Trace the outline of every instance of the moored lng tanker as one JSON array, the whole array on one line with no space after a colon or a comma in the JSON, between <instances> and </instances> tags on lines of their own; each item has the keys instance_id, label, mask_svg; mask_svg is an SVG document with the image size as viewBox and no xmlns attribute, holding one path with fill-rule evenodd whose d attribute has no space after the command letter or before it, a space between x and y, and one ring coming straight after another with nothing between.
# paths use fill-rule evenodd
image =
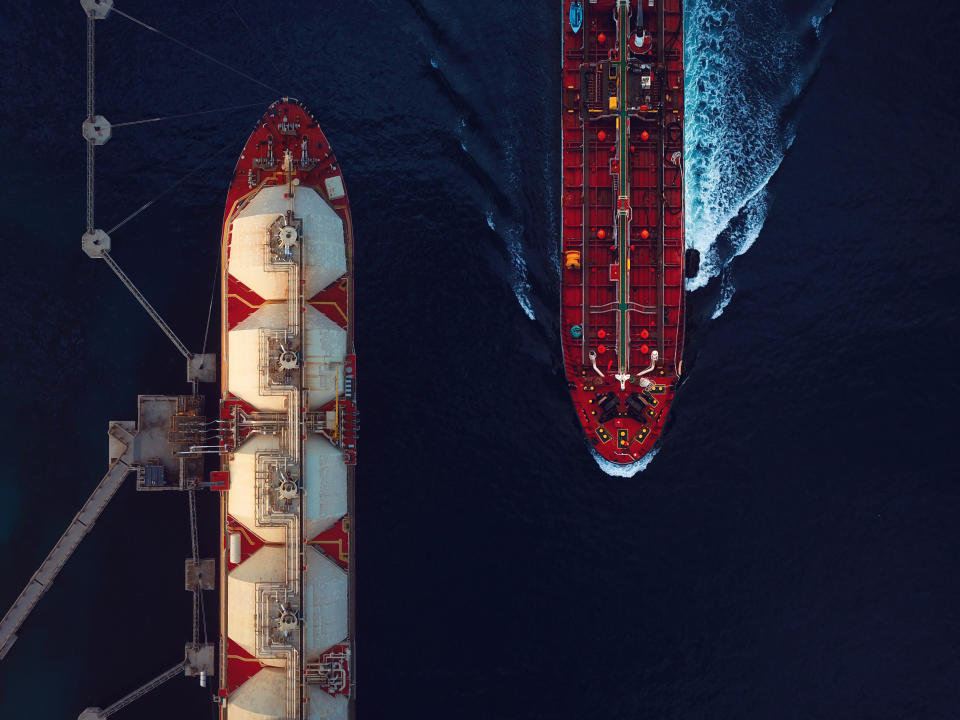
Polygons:
<instances>
[{"instance_id":1,"label":"moored lng tanker","mask_svg":"<svg viewBox=\"0 0 960 720\"><path fill-rule=\"evenodd\" d=\"M562 338L566 372L574 407L590 443L605 460L621 464L636 462L652 449L662 430L682 367L685 269L694 275L700 259L695 251L684 252L683 134L684 116L683 0L563 0L562 139L563 168L562 209Z\"/></svg>"},{"instance_id":2,"label":"moored lng tanker","mask_svg":"<svg viewBox=\"0 0 960 720\"><path fill-rule=\"evenodd\" d=\"M311 720L353 717L353 494L357 436L355 357L353 353L353 247L350 209L339 164L315 119L298 101L286 98L268 107L243 149L228 194L223 226L222 267L221 470L213 475L221 494L220 714L223 719L277 718Z\"/></svg>"}]
</instances>

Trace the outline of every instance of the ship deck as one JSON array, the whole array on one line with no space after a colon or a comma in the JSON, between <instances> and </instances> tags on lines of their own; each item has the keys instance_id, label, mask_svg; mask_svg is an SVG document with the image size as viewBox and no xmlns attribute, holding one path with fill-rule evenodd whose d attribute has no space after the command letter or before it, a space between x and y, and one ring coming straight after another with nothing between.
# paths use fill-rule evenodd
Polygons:
<instances>
[{"instance_id":1,"label":"ship deck","mask_svg":"<svg viewBox=\"0 0 960 720\"><path fill-rule=\"evenodd\" d=\"M602 457L616 463L634 463L652 449L662 431L682 366L684 289L683 136L683 0L564 0L562 156L563 160L561 317L564 359L572 400L590 443Z\"/></svg>"},{"instance_id":2,"label":"ship deck","mask_svg":"<svg viewBox=\"0 0 960 720\"><path fill-rule=\"evenodd\" d=\"M250 717L251 712L306 720L345 719L354 715L354 647L353 505L357 434L353 340L353 237L349 202L337 159L314 117L297 101L285 98L271 105L254 129L238 161L226 202L222 244L222 324L221 469L217 476L221 494L220 717Z\"/></svg>"}]
</instances>

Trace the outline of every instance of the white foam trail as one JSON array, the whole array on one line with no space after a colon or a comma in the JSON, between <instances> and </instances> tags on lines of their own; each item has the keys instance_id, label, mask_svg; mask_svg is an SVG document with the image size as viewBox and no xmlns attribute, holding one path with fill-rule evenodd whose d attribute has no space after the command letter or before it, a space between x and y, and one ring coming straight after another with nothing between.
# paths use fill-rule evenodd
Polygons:
<instances>
[{"instance_id":1,"label":"white foam trail","mask_svg":"<svg viewBox=\"0 0 960 720\"><path fill-rule=\"evenodd\" d=\"M531 287L522 242L524 227L511 219L499 217L495 223L493 210L488 210L485 214L487 223L492 231L503 237L510 259L512 274L510 282L517 300L527 316L533 321L536 317L530 297ZM503 155L509 194L514 200L521 195L521 181L519 175L519 165L516 159L513 143L508 140L501 148ZM466 119L460 116L457 121L454 131L460 147L465 154L472 155L470 147L483 152L484 144L468 131ZM516 137L518 133L515 125L516 119L511 115L505 135L509 138ZM432 55L429 59L430 66L435 70L439 70L439 59ZM502 232L497 229L498 224L504 228ZM471 140L468 148L467 139Z\"/></svg>"},{"instance_id":2,"label":"white foam trail","mask_svg":"<svg viewBox=\"0 0 960 720\"><path fill-rule=\"evenodd\" d=\"M502 235L509 254L514 275L512 288L518 301L528 318L532 320L536 319L535 314L529 296L531 287L527 279L527 267L522 249L523 226L508 220L506 224L506 230ZM492 231L500 235L494 213L491 209L484 214L488 226Z\"/></svg>"},{"instance_id":3,"label":"white foam trail","mask_svg":"<svg viewBox=\"0 0 960 720\"><path fill-rule=\"evenodd\" d=\"M715 319L719 318L732 299L736 289L731 278L725 277L721 285L721 291L718 303L710 319Z\"/></svg>"},{"instance_id":4,"label":"white foam trail","mask_svg":"<svg viewBox=\"0 0 960 720\"><path fill-rule=\"evenodd\" d=\"M833 9L832 5L821 15L816 15L811 18L811 25L813 28L817 37L820 38L822 31L822 22L829 16Z\"/></svg>"},{"instance_id":5,"label":"white foam trail","mask_svg":"<svg viewBox=\"0 0 960 720\"><path fill-rule=\"evenodd\" d=\"M758 238L765 222L768 210L767 197L767 185L772 177L773 172L759 188L747 198L741 210L745 217L743 227L735 243L733 257L739 256L747 252Z\"/></svg>"},{"instance_id":6,"label":"white foam trail","mask_svg":"<svg viewBox=\"0 0 960 720\"><path fill-rule=\"evenodd\" d=\"M511 258L511 262L514 272L514 277L512 287L519 304L531 321L536 319L530 298L531 287L528 280L528 273L522 245L523 226L510 220L504 234L506 245ZM509 174L508 178L512 198L520 196L521 185L513 146L511 142L505 142L503 148L506 168Z\"/></svg>"},{"instance_id":7,"label":"white foam trail","mask_svg":"<svg viewBox=\"0 0 960 720\"><path fill-rule=\"evenodd\" d=\"M531 287L527 279L527 267L523 253L521 241L523 230L522 226L511 223L506 234L507 245L515 275L513 289L519 303L530 320L536 319L529 295Z\"/></svg>"},{"instance_id":8,"label":"white foam trail","mask_svg":"<svg viewBox=\"0 0 960 720\"><path fill-rule=\"evenodd\" d=\"M766 217L766 186L780 165L792 138L784 131L781 115L783 100L776 86L800 94L807 79L800 71L800 45L791 32L783 14L763 0L697 0L688 6L684 27L688 28L685 51L688 59L686 79L686 231L687 245L701 251L699 275L687 281L687 290L699 289L719 273L733 258L746 252L758 238ZM726 232L723 252L717 246L717 239Z\"/></svg>"},{"instance_id":9,"label":"white foam trail","mask_svg":"<svg viewBox=\"0 0 960 720\"><path fill-rule=\"evenodd\" d=\"M612 462L602 457L594 448L590 448L591 453L601 470L608 475L616 477L632 477L638 473L646 470L659 451L659 447L655 447L640 460L634 463L623 465Z\"/></svg>"},{"instance_id":10,"label":"white foam trail","mask_svg":"<svg viewBox=\"0 0 960 720\"><path fill-rule=\"evenodd\" d=\"M530 284L526 282L518 282L513 285L514 292L521 307L530 320L535 320L536 318L535 313L529 299Z\"/></svg>"}]
</instances>

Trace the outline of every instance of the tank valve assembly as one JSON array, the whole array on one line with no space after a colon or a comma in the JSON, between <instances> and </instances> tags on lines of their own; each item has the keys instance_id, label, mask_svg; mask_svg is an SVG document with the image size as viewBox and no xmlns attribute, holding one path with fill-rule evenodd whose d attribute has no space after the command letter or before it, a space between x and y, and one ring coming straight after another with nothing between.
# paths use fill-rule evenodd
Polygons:
<instances>
[{"instance_id":1,"label":"tank valve assembly","mask_svg":"<svg viewBox=\"0 0 960 720\"><path fill-rule=\"evenodd\" d=\"M284 370L292 370L299 367L299 358L296 352L288 350L281 345L278 361L280 368Z\"/></svg>"}]
</instances>

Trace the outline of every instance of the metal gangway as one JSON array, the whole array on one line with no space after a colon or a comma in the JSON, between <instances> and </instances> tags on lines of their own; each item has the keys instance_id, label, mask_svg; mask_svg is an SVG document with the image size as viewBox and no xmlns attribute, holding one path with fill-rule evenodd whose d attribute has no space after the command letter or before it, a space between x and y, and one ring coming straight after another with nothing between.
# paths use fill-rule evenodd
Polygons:
<instances>
[{"instance_id":1,"label":"metal gangway","mask_svg":"<svg viewBox=\"0 0 960 720\"><path fill-rule=\"evenodd\" d=\"M115 713L169 680L181 674L184 670L187 661L182 661L172 667L104 709L97 707L89 707L80 713L78 720L104 720Z\"/></svg>"},{"instance_id":2,"label":"metal gangway","mask_svg":"<svg viewBox=\"0 0 960 720\"><path fill-rule=\"evenodd\" d=\"M107 433L122 448L122 452L111 462L107 472L16 600L0 622L0 660L4 657L16 641L18 630L40 599L52 585L60 571L86 535L91 529L132 468L133 460L133 442L137 431L129 428L130 423L112 422Z\"/></svg>"},{"instance_id":3,"label":"metal gangway","mask_svg":"<svg viewBox=\"0 0 960 720\"><path fill-rule=\"evenodd\" d=\"M17 633L41 598L52 585L69 558L93 527L132 470L137 474L137 491L187 490L191 552L185 563L185 589L193 592L193 640L185 645L184 658L173 667L105 709L88 708L79 716L85 720L99 720L107 717L176 675L199 676L201 687L206 687L207 678L215 675L215 646L207 641L202 592L215 589L216 559L199 557L195 488L199 486L191 466L183 460L183 454L193 440L192 432L183 430L181 419L186 416L194 423L205 424L196 413L203 403L195 396L167 396L143 395L138 398L137 421L111 421L108 427L109 453L108 470L52 549L0 623L0 660L7 654L17 640ZM180 468L173 477L167 478L172 468Z\"/></svg>"}]
</instances>

